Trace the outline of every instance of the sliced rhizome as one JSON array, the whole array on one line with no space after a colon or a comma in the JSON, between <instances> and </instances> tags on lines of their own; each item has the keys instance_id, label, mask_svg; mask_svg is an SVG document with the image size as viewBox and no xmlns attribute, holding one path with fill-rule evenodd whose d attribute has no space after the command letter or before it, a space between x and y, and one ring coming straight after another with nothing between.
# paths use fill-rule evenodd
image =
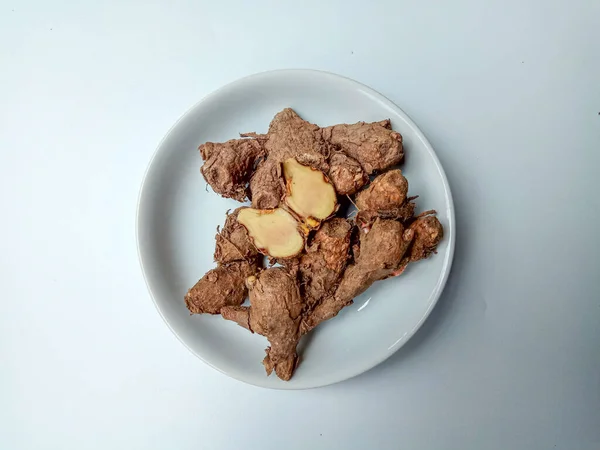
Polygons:
<instances>
[{"instance_id":1,"label":"sliced rhizome","mask_svg":"<svg viewBox=\"0 0 600 450\"><path fill-rule=\"evenodd\" d=\"M337 196L333 186L323 172L300 164L295 159L291 158L283 162L283 171L286 187L286 191L282 207L271 209L242 208L238 215L238 222L248 229L248 234L256 247L260 252L274 258L292 258L300 254L304 250L305 238L309 230L318 228L321 222L334 214L338 207Z\"/></svg>"},{"instance_id":2,"label":"sliced rhizome","mask_svg":"<svg viewBox=\"0 0 600 450\"><path fill-rule=\"evenodd\" d=\"M301 253L304 247L305 238L305 234L301 226L289 212L282 208L277 208L269 210L261 210L250 208L243 208L238 215L238 222L248 229L248 234L258 250L262 253L275 258L289 258L294 257Z\"/></svg>"},{"instance_id":3,"label":"sliced rhizome","mask_svg":"<svg viewBox=\"0 0 600 450\"><path fill-rule=\"evenodd\" d=\"M286 185L285 204L292 210L311 228L316 228L324 220L331 216L336 210L338 205L337 200L337 196L334 188L324 173L311 167L302 165L292 158L290 158L283 163L283 173Z\"/></svg>"}]
</instances>

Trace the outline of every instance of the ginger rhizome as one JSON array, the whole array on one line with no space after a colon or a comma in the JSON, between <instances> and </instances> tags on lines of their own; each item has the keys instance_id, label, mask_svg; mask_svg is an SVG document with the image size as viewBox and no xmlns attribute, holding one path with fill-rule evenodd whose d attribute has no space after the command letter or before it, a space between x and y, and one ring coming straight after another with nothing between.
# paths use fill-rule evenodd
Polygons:
<instances>
[{"instance_id":1,"label":"ginger rhizome","mask_svg":"<svg viewBox=\"0 0 600 450\"><path fill-rule=\"evenodd\" d=\"M221 310L221 314L225 319L234 321L252 332L265 336L269 340L270 346L266 350L267 354L263 361L266 370L269 375L274 369L278 377L284 380L290 379L296 367L298 359L296 347L301 335L300 328L303 305L297 282L293 275L283 268L271 268L263 271L256 276L252 276L247 279L247 286L249 290L250 302L250 307L239 306L226 307Z\"/></svg>"},{"instance_id":2,"label":"ginger rhizome","mask_svg":"<svg viewBox=\"0 0 600 450\"><path fill-rule=\"evenodd\" d=\"M368 123L340 124L322 128L303 119L292 109L286 108L274 116L266 134L246 133L239 138L222 143L207 142L199 147L204 164L200 171L215 193L242 202L249 198L252 207L243 206L228 214L223 229L217 232L214 256L216 267L208 271L185 296L185 303L191 313L219 314L254 333L265 336L270 343L263 362L267 375L274 371L281 380L290 380L299 362L296 347L301 337L323 322L334 317L374 283L403 273L408 266L433 254L443 238L443 228L433 210L415 216L416 196L408 197L409 184L401 170L393 167L402 162L404 155L402 136L391 128L390 120ZM345 218L344 204L353 204L357 210ZM263 268L264 256L281 267ZM250 306L242 305L249 295Z\"/></svg>"}]
</instances>

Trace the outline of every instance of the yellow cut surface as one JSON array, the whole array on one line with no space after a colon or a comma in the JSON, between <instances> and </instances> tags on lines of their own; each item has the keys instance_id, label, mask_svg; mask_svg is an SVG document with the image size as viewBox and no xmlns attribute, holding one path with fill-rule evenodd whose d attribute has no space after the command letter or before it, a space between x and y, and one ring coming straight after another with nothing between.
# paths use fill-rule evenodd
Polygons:
<instances>
[{"instance_id":1,"label":"yellow cut surface","mask_svg":"<svg viewBox=\"0 0 600 450\"><path fill-rule=\"evenodd\" d=\"M248 230L248 233L254 244L261 253L277 258L287 258L295 256L303 250L304 246L304 239L299 229L299 225L292 215L283 209L279 208L271 210L261 210L250 208L244 208L239 212L237 220Z\"/></svg>"},{"instance_id":2,"label":"yellow cut surface","mask_svg":"<svg viewBox=\"0 0 600 450\"><path fill-rule=\"evenodd\" d=\"M335 190L333 186L322 172L313 168L299 164L295 159L291 158L284 162L283 167L283 171L287 189L285 203L295 212L301 217L306 220L311 218L319 220L324 220L333 214L337 205L337 198Z\"/></svg>"}]
</instances>

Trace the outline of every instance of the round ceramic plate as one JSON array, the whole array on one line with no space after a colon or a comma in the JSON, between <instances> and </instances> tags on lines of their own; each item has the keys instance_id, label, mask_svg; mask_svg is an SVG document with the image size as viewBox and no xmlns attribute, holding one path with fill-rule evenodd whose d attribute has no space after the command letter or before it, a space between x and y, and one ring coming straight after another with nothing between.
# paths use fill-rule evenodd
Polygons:
<instances>
[{"instance_id":1,"label":"round ceramic plate","mask_svg":"<svg viewBox=\"0 0 600 450\"><path fill-rule=\"evenodd\" d=\"M216 369L241 381L268 388L295 389L317 387L345 380L368 370L388 358L412 336L427 317L441 293L449 273L454 249L455 231L453 204L449 187L441 165L427 140L410 118L397 106L372 89L349 79L329 73L305 70L284 70L257 74L234 82L213 93L192 107L171 129L158 147L149 165L140 193L137 221L138 250L144 275L155 305L171 330L194 354ZM266 132L272 117L285 107L292 107L304 119L322 126L343 123L368 122L391 118L393 128L402 134L406 157L402 169L409 182L409 195L418 195L418 210L436 209L446 234L438 249L438 254L412 265L400 276L376 283L335 318L324 323L303 339L299 346L301 362L291 381L283 382L274 375L267 376L262 363L267 340L217 316L189 314L183 300L185 292L212 267L216 227L224 222L226 211L241 205L233 200L221 198L207 186L199 171L202 162L197 147L207 141L219 142L238 137L240 132Z\"/></svg>"}]
</instances>

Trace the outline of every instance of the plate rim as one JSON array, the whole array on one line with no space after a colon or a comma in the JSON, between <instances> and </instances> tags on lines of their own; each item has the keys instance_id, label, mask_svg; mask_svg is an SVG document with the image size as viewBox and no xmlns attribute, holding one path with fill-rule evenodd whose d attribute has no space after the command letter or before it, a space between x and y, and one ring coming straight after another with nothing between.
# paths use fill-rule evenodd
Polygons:
<instances>
[{"instance_id":1,"label":"plate rim","mask_svg":"<svg viewBox=\"0 0 600 450\"><path fill-rule=\"evenodd\" d=\"M327 71L312 69L277 69L254 73L232 81L207 94L187 109L173 124L159 142L152 154L144 172L138 193L136 209L135 228L136 247L139 264L146 287L154 305L161 318L180 343L205 364L221 373L246 384L268 389L281 390L302 390L322 387L345 381L365 373L378 366L393 355L411 339L427 319L436 305L444 289L450 274L454 258L456 234L455 208L449 182L440 160L425 135L407 113L387 97L367 85L348 77ZM442 268L442 273L435 288L435 292L425 312L412 329L390 347L368 367L359 369L351 372L345 376L335 380L327 380L298 386L293 384L282 383L275 385L262 384L245 379L234 372L227 371L214 365L191 348L180 336L163 313L156 299L149 282L141 253L140 232L140 208L149 173L157 156L165 142L185 117L207 100L236 85L245 83L250 80L276 75L293 74L303 73L322 76L340 80L355 86L364 91L401 115L407 123L415 132L417 137L425 147L432 159L441 177L444 189L448 202L448 239L447 256Z\"/></svg>"}]
</instances>

